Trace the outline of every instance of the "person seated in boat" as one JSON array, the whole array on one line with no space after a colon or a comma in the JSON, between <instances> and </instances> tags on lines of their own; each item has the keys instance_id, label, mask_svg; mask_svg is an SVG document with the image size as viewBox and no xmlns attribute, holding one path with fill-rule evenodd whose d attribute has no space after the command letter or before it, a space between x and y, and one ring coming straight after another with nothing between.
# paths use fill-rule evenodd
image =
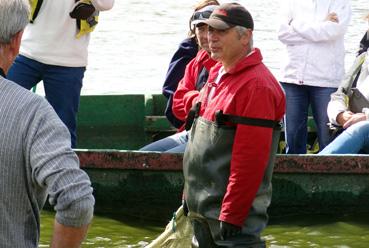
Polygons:
<instances>
[{"instance_id":1,"label":"person seated in boat","mask_svg":"<svg viewBox=\"0 0 369 248\"><path fill-rule=\"evenodd\" d=\"M0 0L0 126L0 231L0 247L21 247L34 248L38 247L40 232L40 212L45 203L47 196L50 204L56 211L52 241L50 247L80 247L93 216L94 199L90 180L86 173L80 169L77 155L72 151L70 136L67 128L44 97L34 94L6 78L7 73L19 51L23 30L29 22L29 15L30 11L29 0Z\"/></svg>"},{"instance_id":2,"label":"person seated in boat","mask_svg":"<svg viewBox=\"0 0 369 248\"><path fill-rule=\"evenodd\" d=\"M337 91L331 95L331 100L328 105L327 112L331 123L345 130L318 154L349 154L364 153L369 154L369 51L369 26L368 31L366 31L360 43L360 48L356 60ZM365 18L368 22L368 27L369 25L369 14ZM356 90L352 97L349 95L353 93L352 89ZM360 102L357 101L361 98Z\"/></svg>"},{"instance_id":3,"label":"person seated in boat","mask_svg":"<svg viewBox=\"0 0 369 248\"><path fill-rule=\"evenodd\" d=\"M140 149L140 151L155 151L175 153L180 153L184 152L188 139L186 130L184 130L184 122L186 119L188 110L184 109L189 106L191 109L191 102L187 99L195 97L203 86L207 79L209 70L217 62L210 58L207 34L207 25L203 21L209 17L213 10L218 5L212 4L199 9L192 15L191 25L193 27L198 46L202 49L197 54L186 67L184 76L178 85L178 87L170 101L172 104L172 112L182 123L178 133L149 144Z\"/></svg>"},{"instance_id":4,"label":"person seated in boat","mask_svg":"<svg viewBox=\"0 0 369 248\"><path fill-rule=\"evenodd\" d=\"M200 9L210 5L219 5L219 2L216 0L202 0L195 6L194 11L189 21L189 30L188 38L184 39L180 44L178 50L174 54L170 62L169 66L163 86L162 91L164 96L168 99L167 104L165 111L165 114L167 118L172 125L177 128L181 128L185 122L177 118L172 112L173 96L176 90L181 79L183 78L187 64L194 58L196 57L198 51L201 47L196 37L196 30L193 24L193 20L199 18L194 15L201 15Z\"/></svg>"},{"instance_id":5,"label":"person seated in boat","mask_svg":"<svg viewBox=\"0 0 369 248\"><path fill-rule=\"evenodd\" d=\"M216 0L202 0L196 4L194 8L194 12L190 18L189 23L189 29L188 38L184 39L180 44L178 49L174 54L170 62L162 89L162 93L167 99L167 105L165 110L165 114L169 122L175 127L179 129L184 125L184 121L177 118L172 112L173 96L176 90L181 79L183 78L187 64L194 58L196 57L198 50L202 48L196 37L196 31L195 27L192 22L196 19L202 14L199 10L207 6L212 5L219 5L219 2Z\"/></svg>"},{"instance_id":6,"label":"person seated in boat","mask_svg":"<svg viewBox=\"0 0 369 248\"><path fill-rule=\"evenodd\" d=\"M260 234L267 224L267 209L271 200L271 175L280 132L280 123L285 113L285 96L281 85L263 63L260 50L253 47L253 36L254 24L252 16L242 5L235 3L226 3L217 7L206 22L209 26L208 36L211 57L219 62L210 71L208 81L198 97L196 118L189 133L189 139L183 160L183 169L185 182L184 193L185 205L188 209L188 217L192 222L194 233L191 247L265 247L265 242L261 239Z\"/></svg>"}]
</instances>

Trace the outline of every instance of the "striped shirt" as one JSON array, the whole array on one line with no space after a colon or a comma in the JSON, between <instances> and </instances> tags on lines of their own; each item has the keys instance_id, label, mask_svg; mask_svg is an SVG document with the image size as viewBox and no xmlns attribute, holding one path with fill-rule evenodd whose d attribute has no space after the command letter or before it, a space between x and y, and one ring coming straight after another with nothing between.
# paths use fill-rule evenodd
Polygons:
<instances>
[{"instance_id":1,"label":"striped shirt","mask_svg":"<svg viewBox=\"0 0 369 248\"><path fill-rule=\"evenodd\" d=\"M94 202L90 180L86 173L79 168L79 162L78 158L71 148L69 132L52 108L44 98L36 95L10 81L0 77L0 247L37 247L40 234L40 211L49 195L49 202L54 208L56 212L56 220L62 225L78 227L89 223L92 219Z\"/></svg>"}]
</instances>

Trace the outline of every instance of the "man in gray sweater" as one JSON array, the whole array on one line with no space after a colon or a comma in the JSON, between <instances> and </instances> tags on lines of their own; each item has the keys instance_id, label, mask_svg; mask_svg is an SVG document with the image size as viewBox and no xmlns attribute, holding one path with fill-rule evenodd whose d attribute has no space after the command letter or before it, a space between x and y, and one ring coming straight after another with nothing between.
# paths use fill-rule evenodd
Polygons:
<instances>
[{"instance_id":1,"label":"man in gray sweater","mask_svg":"<svg viewBox=\"0 0 369 248\"><path fill-rule=\"evenodd\" d=\"M93 215L94 200L90 181L86 173L79 168L78 158L71 148L70 137L68 130L45 99L30 92L10 81L4 78L19 50L23 30L28 23L29 9L29 0L0 0L0 142L0 247L38 247L40 232L40 212L49 194L49 203L54 207L56 213L51 247L80 247L84 238Z\"/></svg>"}]
</instances>

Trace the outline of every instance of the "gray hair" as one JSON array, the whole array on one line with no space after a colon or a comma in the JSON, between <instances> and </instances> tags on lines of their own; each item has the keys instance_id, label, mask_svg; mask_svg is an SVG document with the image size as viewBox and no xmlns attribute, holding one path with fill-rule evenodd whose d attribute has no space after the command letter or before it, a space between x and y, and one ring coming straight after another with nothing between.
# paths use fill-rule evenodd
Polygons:
<instances>
[{"instance_id":1,"label":"gray hair","mask_svg":"<svg viewBox=\"0 0 369 248\"><path fill-rule=\"evenodd\" d=\"M18 32L23 30L29 22L29 17L30 11L29 0L0 0L0 44L9 44L11 40L14 36Z\"/></svg>"},{"instance_id":2,"label":"gray hair","mask_svg":"<svg viewBox=\"0 0 369 248\"><path fill-rule=\"evenodd\" d=\"M235 26L237 32L239 36L240 37L244 35L248 29L248 28L241 26ZM249 48L252 49L253 47L253 37L251 37L249 44Z\"/></svg>"}]
</instances>

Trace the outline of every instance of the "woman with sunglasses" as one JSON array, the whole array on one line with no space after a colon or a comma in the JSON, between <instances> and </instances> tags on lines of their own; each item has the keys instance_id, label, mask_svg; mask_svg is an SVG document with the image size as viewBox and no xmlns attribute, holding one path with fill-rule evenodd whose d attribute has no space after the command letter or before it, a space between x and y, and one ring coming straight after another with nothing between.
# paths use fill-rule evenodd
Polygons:
<instances>
[{"instance_id":1,"label":"woman with sunglasses","mask_svg":"<svg viewBox=\"0 0 369 248\"><path fill-rule=\"evenodd\" d=\"M191 95L196 96L206 81L208 76L208 72L212 66L216 63L209 55L209 49L207 35L207 25L202 22L207 19L208 19L214 8L219 5L217 1L211 1L207 0L199 3L198 6L202 6L201 8L197 7L190 20L190 28L196 40L196 44L200 49L196 55L188 64L184 65L183 62L189 57L188 54L180 58L172 60L172 62L169 68L166 82L168 82L163 91L169 98L166 113L167 118L175 127L179 128L179 132L173 135L152 143L140 149L140 151L156 151L176 153L179 152L184 152L187 141L187 133L184 129L184 125L187 115L184 102L187 95ZM180 74L181 70L183 70L182 76L177 83L174 79ZM184 53L180 48L173 58L177 58L177 54Z\"/></svg>"},{"instance_id":2,"label":"woman with sunglasses","mask_svg":"<svg viewBox=\"0 0 369 248\"><path fill-rule=\"evenodd\" d=\"M162 89L163 95L168 99L167 106L165 112L166 117L171 123L174 127L179 128L184 124L184 122L175 117L172 112L172 105L173 95L178 85L179 81L183 78L186 66L196 55L201 46L198 44L195 32L195 28L192 23L192 21L197 19L202 12L199 12L199 10L207 6L212 5L219 5L218 0L201 0L194 8L194 12L191 16L189 20L189 28L188 37L181 42L177 50L174 54L170 62Z\"/></svg>"}]
</instances>

